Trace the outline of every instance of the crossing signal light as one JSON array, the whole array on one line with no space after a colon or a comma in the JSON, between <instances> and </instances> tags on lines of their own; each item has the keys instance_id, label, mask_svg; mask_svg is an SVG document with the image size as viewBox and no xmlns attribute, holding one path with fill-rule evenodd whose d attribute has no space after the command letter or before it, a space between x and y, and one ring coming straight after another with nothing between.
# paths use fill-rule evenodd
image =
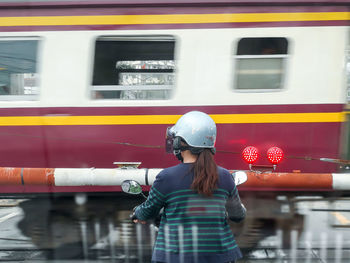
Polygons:
<instances>
[{"instance_id":1,"label":"crossing signal light","mask_svg":"<svg viewBox=\"0 0 350 263\"><path fill-rule=\"evenodd\" d=\"M249 146L245 148L242 153L243 157L244 160L249 164L253 164L258 158L258 149L256 147L252 146Z\"/></svg>"},{"instance_id":2,"label":"crossing signal light","mask_svg":"<svg viewBox=\"0 0 350 263\"><path fill-rule=\"evenodd\" d=\"M271 164L275 165L279 164L282 160L284 155L283 150L278 147L272 147L268 149L267 153L267 157Z\"/></svg>"}]
</instances>

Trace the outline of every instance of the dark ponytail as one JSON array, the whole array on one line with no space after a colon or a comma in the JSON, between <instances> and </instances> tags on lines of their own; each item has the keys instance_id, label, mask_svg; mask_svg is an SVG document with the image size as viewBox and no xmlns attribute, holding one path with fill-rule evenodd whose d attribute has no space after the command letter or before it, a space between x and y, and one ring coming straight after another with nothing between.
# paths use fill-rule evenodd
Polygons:
<instances>
[{"instance_id":1,"label":"dark ponytail","mask_svg":"<svg viewBox=\"0 0 350 263\"><path fill-rule=\"evenodd\" d=\"M191 188L196 191L200 194L207 196L212 196L212 192L217 186L218 179L218 175L217 166L214 160L213 155L210 149L204 149L199 155L193 167L194 175L194 179L192 183Z\"/></svg>"}]
</instances>

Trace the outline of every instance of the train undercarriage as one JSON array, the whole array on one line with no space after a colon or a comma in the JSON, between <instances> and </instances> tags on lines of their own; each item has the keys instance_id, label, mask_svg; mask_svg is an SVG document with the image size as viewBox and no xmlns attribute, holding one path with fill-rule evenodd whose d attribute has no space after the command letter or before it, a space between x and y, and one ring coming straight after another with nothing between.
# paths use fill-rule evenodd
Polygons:
<instances>
[{"instance_id":1,"label":"train undercarriage","mask_svg":"<svg viewBox=\"0 0 350 263\"><path fill-rule=\"evenodd\" d=\"M34 245L43 250L48 258L55 259L88 258L94 258L100 253L106 253L114 257L124 257L141 253L143 257L150 257L156 232L153 226L155 222L151 221L144 225L135 225L130 221L129 216L134 207L145 200L139 196L132 196L121 193L113 194L95 194L74 196L62 195L43 196L26 200L19 204L24 212L24 218L17 224L22 233L31 239ZM238 224L230 221L231 228L235 235L238 244L244 253L250 252L266 237L276 235L276 228L283 232L283 242L280 247L290 247L290 230L296 230L300 233L303 229L303 215L298 214L294 206L293 195L286 196L282 193L262 192L251 193L243 192L241 198L247 209L247 215L244 221Z\"/></svg>"}]
</instances>

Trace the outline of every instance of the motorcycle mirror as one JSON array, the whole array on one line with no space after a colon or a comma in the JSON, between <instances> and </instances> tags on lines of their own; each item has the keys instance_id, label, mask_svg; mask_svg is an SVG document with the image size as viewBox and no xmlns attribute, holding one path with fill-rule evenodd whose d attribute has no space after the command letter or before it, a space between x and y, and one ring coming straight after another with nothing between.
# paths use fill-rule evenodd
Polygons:
<instances>
[{"instance_id":1,"label":"motorcycle mirror","mask_svg":"<svg viewBox=\"0 0 350 263\"><path fill-rule=\"evenodd\" d=\"M121 187L124 193L132 194L137 195L142 193L142 189L141 185L137 182L133 180L126 180L122 182Z\"/></svg>"},{"instance_id":2,"label":"motorcycle mirror","mask_svg":"<svg viewBox=\"0 0 350 263\"><path fill-rule=\"evenodd\" d=\"M243 171L236 171L231 174L234 180L236 185L238 185L242 184L246 182L248 178L247 179L247 174Z\"/></svg>"}]
</instances>

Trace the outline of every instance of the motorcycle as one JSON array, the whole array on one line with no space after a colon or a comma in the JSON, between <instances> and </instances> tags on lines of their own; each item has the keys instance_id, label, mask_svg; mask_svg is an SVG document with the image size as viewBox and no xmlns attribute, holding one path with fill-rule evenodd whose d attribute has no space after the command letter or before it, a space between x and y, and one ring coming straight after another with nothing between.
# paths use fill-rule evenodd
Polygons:
<instances>
[{"instance_id":1,"label":"motorcycle","mask_svg":"<svg viewBox=\"0 0 350 263\"><path fill-rule=\"evenodd\" d=\"M143 192L142 186L136 181L134 180L126 180L122 182L121 187L123 192L129 194L136 195L140 195L147 199L147 197ZM243 171L236 171L231 173L231 175L236 185L237 186L246 182L247 180L247 174ZM154 220L153 224L156 231L158 231L158 229L160 222L161 217L163 210L163 208L158 215ZM130 218L133 218L133 212L130 216Z\"/></svg>"}]
</instances>

